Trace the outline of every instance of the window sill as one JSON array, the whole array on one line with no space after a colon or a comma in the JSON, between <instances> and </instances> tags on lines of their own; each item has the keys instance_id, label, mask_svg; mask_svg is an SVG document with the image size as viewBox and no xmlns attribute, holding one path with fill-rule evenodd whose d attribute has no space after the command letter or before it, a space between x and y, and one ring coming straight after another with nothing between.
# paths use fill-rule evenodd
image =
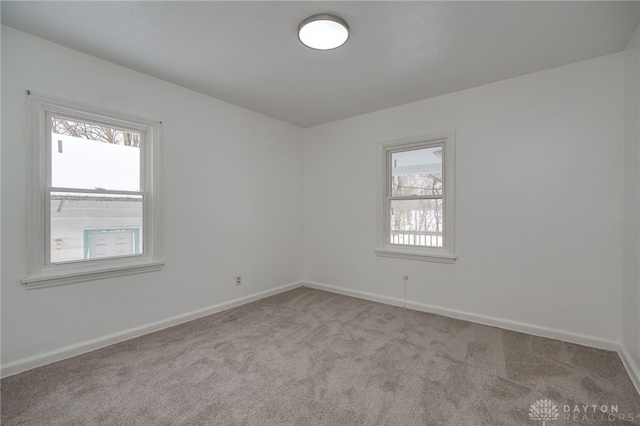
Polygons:
<instances>
[{"instance_id":1,"label":"window sill","mask_svg":"<svg viewBox=\"0 0 640 426\"><path fill-rule=\"evenodd\" d=\"M162 270L165 263L164 261L153 261L134 265L97 269L90 271L74 272L58 271L40 275L25 277L20 281L30 289L57 286L81 282L144 273L158 271Z\"/></svg>"},{"instance_id":2,"label":"window sill","mask_svg":"<svg viewBox=\"0 0 640 426\"><path fill-rule=\"evenodd\" d=\"M457 256L450 254L440 253L422 252L413 250L391 249L386 248L384 249L376 249L375 254L380 257L400 258L403 259L425 261L442 263L453 264L457 258Z\"/></svg>"}]
</instances>

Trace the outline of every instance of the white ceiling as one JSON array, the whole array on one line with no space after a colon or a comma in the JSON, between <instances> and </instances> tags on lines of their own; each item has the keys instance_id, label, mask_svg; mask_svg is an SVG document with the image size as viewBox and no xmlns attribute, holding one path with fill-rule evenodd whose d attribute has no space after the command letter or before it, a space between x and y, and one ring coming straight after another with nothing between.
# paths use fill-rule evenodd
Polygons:
<instances>
[{"instance_id":1,"label":"white ceiling","mask_svg":"<svg viewBox=\"0 0 640 426\"><path fill-rule=\"evenodd\" d=\"M307 127L574 62L623 50L639 21L639 2L534 2L384 2L242 1L220 2L101 2L18 2L2 0L1 5L2 23L23 31L301 127ZM333 13L345 19L352 30L348 43L333 51L315 51L302 46L296 35L298 24L306 17L320 13Z\"/></svg>"}]
</instances>

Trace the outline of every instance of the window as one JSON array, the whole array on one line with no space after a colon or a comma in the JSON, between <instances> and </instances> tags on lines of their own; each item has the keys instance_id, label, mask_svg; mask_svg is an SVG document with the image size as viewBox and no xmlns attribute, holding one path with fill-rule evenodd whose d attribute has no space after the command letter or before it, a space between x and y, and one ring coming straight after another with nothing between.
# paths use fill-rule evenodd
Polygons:
<instances>
[{"instance_id":1,"label":"window","mask_svg":"<svg viewBox=\"0 0 640 426\"><path fill-rule=\"evenodd\" d=\"M451 263L455 262L454 240L454 132L448 132L385 143L380 146L379 155L379 208L377 225L378 229L377 255Z\"/></svg>"},{"instance_id":2,"label":"window","mask_svg":"<svg viewBox=\"0 0 640 426\"><path fill-rule=\"evenodd\" d=\"M156 270L162 267L161 248L159 172L160 124L112 113L107 113L40 96L27 92L28 122L27 142L29 191L27 240L28 258L28 276L22 280L29 287L47 286Z\"/></svg>"}]
</instances>

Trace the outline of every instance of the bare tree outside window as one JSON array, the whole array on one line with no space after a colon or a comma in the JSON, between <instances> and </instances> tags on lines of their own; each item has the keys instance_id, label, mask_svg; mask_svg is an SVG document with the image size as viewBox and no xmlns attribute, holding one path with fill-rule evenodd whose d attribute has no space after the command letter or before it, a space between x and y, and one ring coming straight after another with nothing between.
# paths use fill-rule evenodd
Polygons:
<instances>
[{"instance_id":1,"label":"bare tree outside window","mask_svg":"<svg viewBox=\"0 0 640 426\"><path fill-rule=\"evenodd\" d=\"M438 246L438 238L442 235L443 227L443 217L442 198L438 199L392 200L391 220L392 219L391 229L401 234L414 233L410 243L414 245L421 245ZM393 196L404 197L427 195L437 195L442 196L443 192L442 177L441 173L424 173L420 174L397 175L392 177ZM404 244L410 241L403 241Z\"/></svg>"},{"instance_id":2,"label":"bare tree outside window","mask_svg":"<svg viewBox=\"0 0 640 426\"><path fill-rule=\"evenodd\" d=\"M52 129L53 133L61 135L66 135L89 140L119 145L135 147L140 147L140 133L129 132L111 127L107 127L95 124L56 117L52 117Z\"/></svg>"},{"instance_id":3,"label":"bare tree outside window","mask_svg":"<svg viewBox=\"0 0 640 426\"><path fill-rule=\"evenodd\" d=\"M394 210L395 229L405 229L403 225L411 223L413 218L411 207L420 207L417 211L418 221L417 220L418 230L423 231L442 232L442 208L436 208L433 202L438 200L415 200L413 205L407 204ZM397 196L405 196L429 194L430 195L442 195L442 177L440 173L428 173L424 174L399 175L392 177L394 189L393 193Z\"/></svg>"}]
</instances>

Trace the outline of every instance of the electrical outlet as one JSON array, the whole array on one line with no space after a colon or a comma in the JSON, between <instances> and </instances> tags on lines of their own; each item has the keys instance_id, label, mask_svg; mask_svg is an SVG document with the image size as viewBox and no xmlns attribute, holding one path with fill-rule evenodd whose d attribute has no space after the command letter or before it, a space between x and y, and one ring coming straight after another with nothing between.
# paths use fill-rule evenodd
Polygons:
<instances>
[{"instance_id":1,"label":"electrical outlet","mask_svg":"<svg viewBox=\"0 0 640 426\"><path fill-rule=\"evenodd\" d=\"M240 276L236 276L236 278L235 285L237 286L241 286L242 284L242 277Z\"/></svg>"},{"instance_id":2,"label":"electrical outlet","mask_svg":"<svg viewBox=\"0 0 640 426\"><path fill-rule=\"evenodd\" d=\"M402 278L405 282L406 281L408 280L408 275L403 275Z\"/></svg>"}]
</instances>

